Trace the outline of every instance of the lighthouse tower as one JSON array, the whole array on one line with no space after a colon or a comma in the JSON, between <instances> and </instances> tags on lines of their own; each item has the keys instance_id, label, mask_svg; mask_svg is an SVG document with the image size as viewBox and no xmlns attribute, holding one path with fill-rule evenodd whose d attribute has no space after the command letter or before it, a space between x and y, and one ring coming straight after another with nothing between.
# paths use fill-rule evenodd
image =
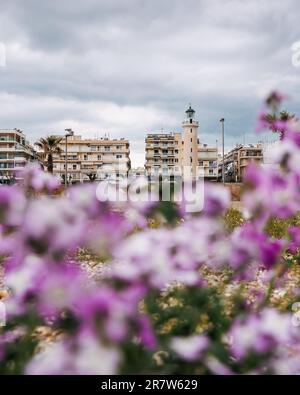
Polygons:
<instances>
[{"instance_id":1,"label":"lighthouse tower","mask_svg":"<svg viewBox=\"0 0 300 395\"><path fill-rule=\"evenodd\" d=\"M191 178L195 179L197 175L198 161L198 129L199 125L195 118L195 112L189 104L189 107L186 111L186 116L184 121L182 125L183 129L183 173L185 178Z\"/></svg>"}]
</instances>

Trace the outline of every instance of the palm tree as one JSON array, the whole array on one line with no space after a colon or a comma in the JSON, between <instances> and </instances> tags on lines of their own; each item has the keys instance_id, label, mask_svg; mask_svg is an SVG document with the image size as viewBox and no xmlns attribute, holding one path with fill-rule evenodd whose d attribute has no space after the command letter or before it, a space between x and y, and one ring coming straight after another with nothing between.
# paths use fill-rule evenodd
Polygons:
<instances>
[{"instance_id":1,"label":"palm tree","mask_svg":"<svg viewBox=\"0 0 300 395\"><path fill-rule=\"evenodd\" d=\"M41 156L43 163L47 163L47 170L48 172L53 173L53 154L58 153L56 154L60 154L62 151L59 145L62 141L62 137L51 135L52 136L48 136L45 138L41 138L34 144L42 150L41 155Z\"/></svg>"}]
</instances>

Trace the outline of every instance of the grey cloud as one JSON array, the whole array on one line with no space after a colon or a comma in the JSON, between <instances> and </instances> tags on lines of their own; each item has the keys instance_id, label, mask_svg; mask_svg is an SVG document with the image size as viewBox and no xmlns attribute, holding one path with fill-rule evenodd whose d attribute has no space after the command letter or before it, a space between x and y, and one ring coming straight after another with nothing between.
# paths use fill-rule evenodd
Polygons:
<instances>
[{"instance_id":1,"label":"grey cloud","mask_svg":"<svg viewBox=\"0 0 300 395\"><path fill-rule=\"evenodd\" d=\"M290 94L294 100L287 104L290 110L297 112L300 102L300 69L292 67L290 47L293 42L300 40L300 7L297 0L246 1L238 0L109 0L25 0L2 0L0 6L1 41L7 46L7 67L0 69L0 90L2 102L6 100L0 111L3 126L23 127L33 140L38 134L46 134L69 123L83 132L109 130L114 134L124 135L132 140L136 152L143 149L144 136L147 131L163 128L167 130L179 129L184 110L188 102L192 102L197 112L201 127L202 138L213 144L219 134L219 120L222 115L226 118L228 145L245 138L250 141L256 138L252 133L255 115L264 96L270 89L277 88ZM115 109L110 116L102 116L110 106Z\"/></svg>"}]
</instances>

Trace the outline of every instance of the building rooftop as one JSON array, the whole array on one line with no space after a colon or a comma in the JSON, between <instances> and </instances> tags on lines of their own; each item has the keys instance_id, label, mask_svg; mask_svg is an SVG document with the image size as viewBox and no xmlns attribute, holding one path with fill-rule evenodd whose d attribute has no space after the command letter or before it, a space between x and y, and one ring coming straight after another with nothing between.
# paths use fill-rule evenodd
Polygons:
<instances>
[{"instance_id":1,"label":"building rooftop","mask_svg":"<svg viewBox=\"0 0 300 395\"><path fill-rule=\"evenodd\" d=\"M124 143L128 143L129 141L128 139L122 138L111 138L105 137L83 138L81 137L83 136L79 135L68 136L68 143L76 141L76 142L89 143L96 143L94 142L101 143L107 143L105 142L112 144L116 143L116 144L121 142ZM57 137L61 137L63 140L65 136L63 135L57 135Z\"/></svg>"}]
</instances>

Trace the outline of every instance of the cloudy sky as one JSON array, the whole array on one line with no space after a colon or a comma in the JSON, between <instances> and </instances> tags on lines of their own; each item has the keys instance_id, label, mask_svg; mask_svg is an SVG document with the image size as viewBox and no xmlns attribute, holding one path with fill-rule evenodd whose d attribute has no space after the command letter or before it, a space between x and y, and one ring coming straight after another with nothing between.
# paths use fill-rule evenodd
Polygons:
<instances>
[{"instance_id":1,"label":"cloudy sky","mask_svg":"<svg viewBox=\"0 0 300 395\"><path fill-rule=\"evenodd\" d=\"M256 113L264 97L271 89L277 88L291 96L286 108L300 114L300 68L292 65L291 45L300 40L300 5L298 0L183 0L0 0L0 56L6 51L6 66L0 67L0 128L21 128L32 142L42 135L63 133L64 129L69 127L85 136L101 136L109 132L111 137L125 137L130 139L133 165L143 165L145 134L150 131L179 131L189 101L195 109L200 125L200 141L212 144L220 141L219 118L226 117L226 147L242 142L254 142L259 138L252 133Z\"/></svg>"}]
</instances>

